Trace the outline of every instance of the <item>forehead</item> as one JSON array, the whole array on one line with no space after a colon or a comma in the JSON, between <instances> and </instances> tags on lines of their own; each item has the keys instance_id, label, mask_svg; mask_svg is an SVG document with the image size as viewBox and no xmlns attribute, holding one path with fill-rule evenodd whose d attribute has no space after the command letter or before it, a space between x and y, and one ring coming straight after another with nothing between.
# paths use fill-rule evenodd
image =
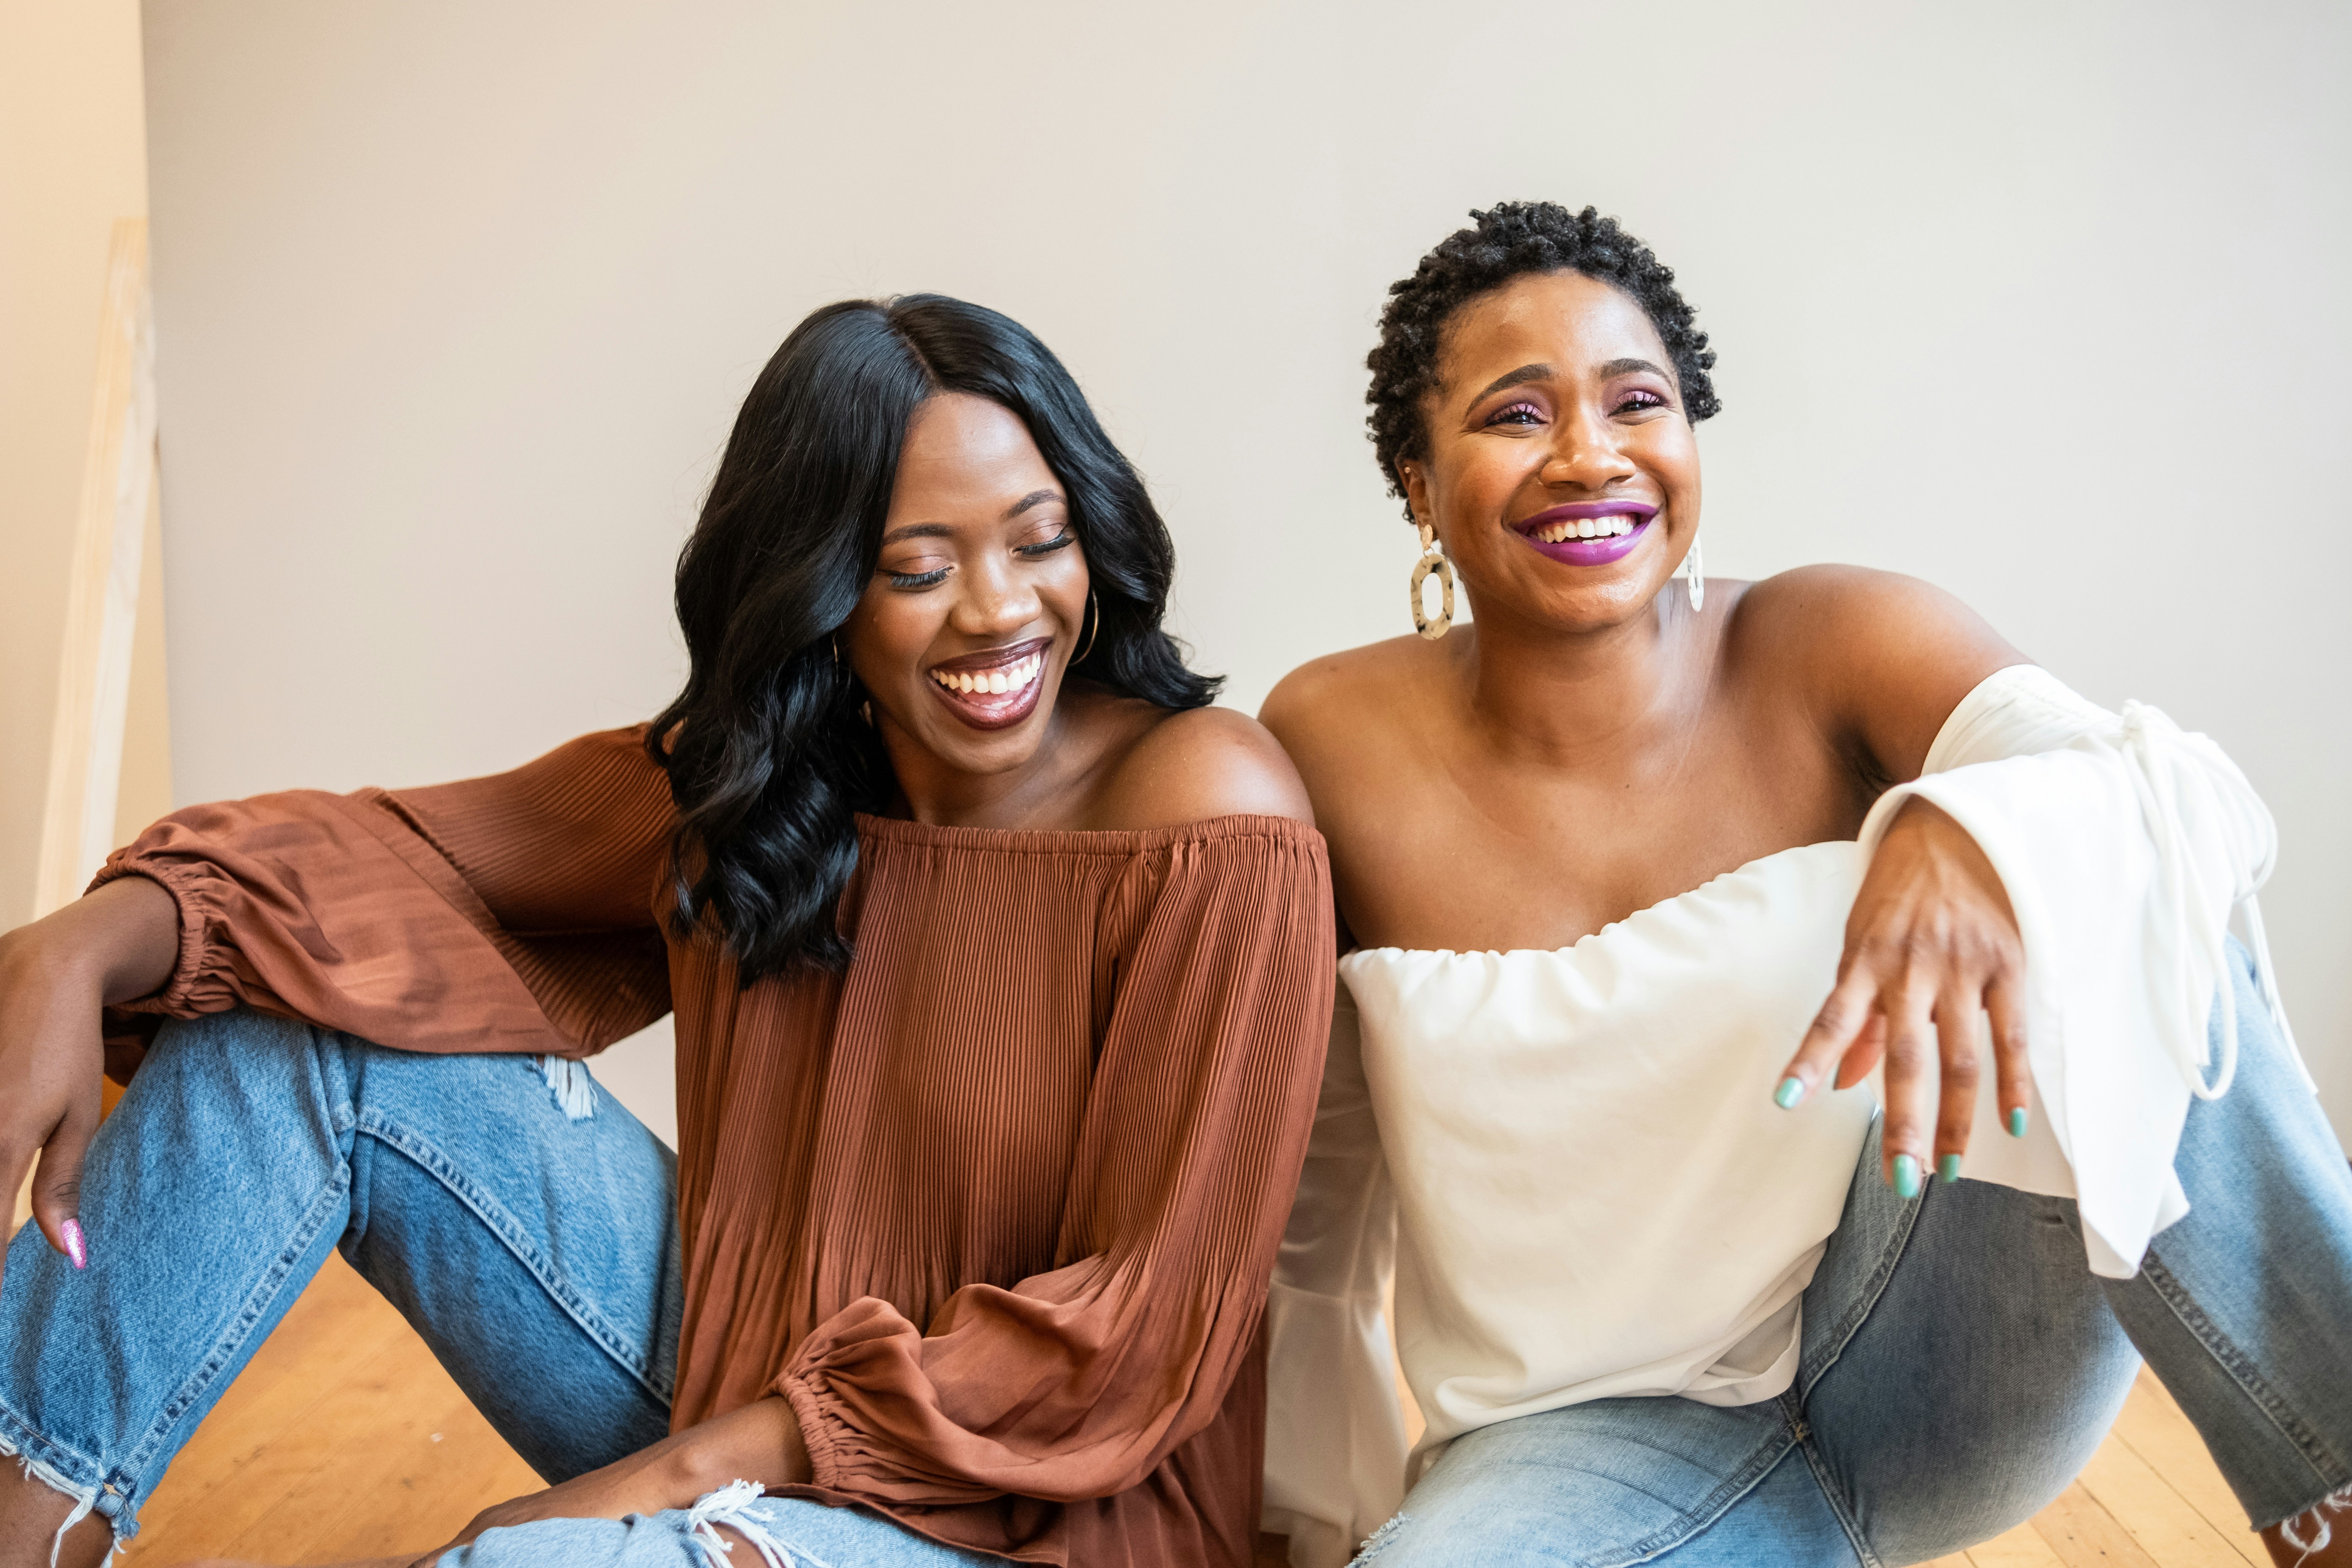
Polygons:
<instances>
[{"instance_id":1,"label":"forehead","mask_svg":"<svg viewBox=\"0 0 2352 1568\"><path fill-rule=\"evenodd\" d=\"M968 395L950 392L924 402L909 422L893 485L891 510L895 514L911 508L929 511L960 506L976 506L997 513L1005 502L1056 482L1028 429L1019 417L997 403Z\"/></svg>"},{"instance_id":2,"label":"forehead","mask_svg":"<svg viewBox=\"0 0 2352 1568\"><path fill-rule=\"evenodd\" d=\"M1660 337L1641 306L1619 289L1580 273L1564 271L1522 276L1464 306L1447 325L1437 366L1444 391L1454 395L1486 383L1494 374L1528 363L1550 363L1570 375L1615 360L1639 357L1666 367L1671 362Z\"/></svg>"}]
</instances>

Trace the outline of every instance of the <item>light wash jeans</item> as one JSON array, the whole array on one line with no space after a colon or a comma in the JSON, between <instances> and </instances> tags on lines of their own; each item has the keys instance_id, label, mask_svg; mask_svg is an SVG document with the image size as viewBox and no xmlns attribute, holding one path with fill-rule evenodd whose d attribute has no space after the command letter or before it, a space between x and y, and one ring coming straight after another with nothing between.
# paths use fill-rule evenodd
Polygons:
<instances>
[{"instance_id":1,"label":"light wash jeans","mask_svg":"<svg viewBox=\"0 0 2352 1568\"><path fill-rule=\"evenodd\" d=\"M2236 1083L2220 1101L2193 1101L2175 1164L2193 1208L2158 1237L2134 1279L2105 1280L2088 1274L2074 1204L1965 1180L1901 1201L1883 1183L1876 1132L1863 1153L1841 1225L1805 1297L1798 1384L1777 1401L1726 1409L1673 1397L1602 1400L1504 1422L1455 1439L1357 1560L1373 1567L1667 1564L1667 1568L1874 1568L1930 1561L2000 1533L2036 1513L2080 1471L2114 1423L2143 1356L2197 1426L2253 1523L2266 1526L2304 1512L2352 1482L2352 1171L2255 994L2245 953L2232 945L2242 1050Z\"/></svg>"},{"instance_id":2,"label":"light wash jeans","mask_svg":"<svg viewBox=\"0 0 2352 1568\"><path fill-rule=\"evenodd\" d=\"M78 1272L27 1225L10 1247L0 1298L0 1450L110 1521L119 1542L135 1535L137 1513L182 1444L335 1247L405 1315L488 1420L542 1477L555 1482L616 1460L667 1436L681 1311L673 1154L575 1066L510 1056L436 1057L408 1054L247 1011L168 1026L92 1147L79 1206L89 1266ZM785 1564L932 1568L993 1561L938 1546L874 1514L792 1500L749 1498L749 1488L711 1495L698 1508L617 1521L559 1520L494 1531L441 1562L467 1568L673 1568L721 1561L706 1521L732 1524ZM736 1548L738 1568L766 1554Z\"/></svg>"}]
</instances>

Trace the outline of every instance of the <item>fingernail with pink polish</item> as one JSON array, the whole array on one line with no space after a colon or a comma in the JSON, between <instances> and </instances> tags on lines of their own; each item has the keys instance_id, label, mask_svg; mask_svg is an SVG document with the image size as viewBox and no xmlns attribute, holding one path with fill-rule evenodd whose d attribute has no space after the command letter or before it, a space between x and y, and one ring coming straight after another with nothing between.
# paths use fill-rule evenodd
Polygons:
<instances>
[{"instance_id":1,"label":"fingernail with pink polish","mask_svg":"<svg viewBox=\"0 0 2352 1568\"><path fill-rule=\"evenodd\" d=\"M79 1270L87 1268L87 1249L83 1233L77 1220L67 1219L60 1228L67 1253L74 1267Z\"/></svg>"}]
</instances>

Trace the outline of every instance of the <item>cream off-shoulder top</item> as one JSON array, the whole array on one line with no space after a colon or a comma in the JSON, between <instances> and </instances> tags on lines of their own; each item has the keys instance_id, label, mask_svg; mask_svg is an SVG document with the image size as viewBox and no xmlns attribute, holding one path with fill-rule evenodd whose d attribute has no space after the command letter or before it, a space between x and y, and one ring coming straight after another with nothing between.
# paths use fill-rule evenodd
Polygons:
<instances>
[{"instance_id":1,"label":"cream off-shoulder top","mask_svg":"<svg viewBox=\"0 0 2352 1568\"><path fill-rule=\"evenodd\" d=\"M2225 1092L2233 1068L2234 1026L2209 1061L2209 1015L2231 1005L2223 941L2234 910L2284 1033L2254 894L2272 868L2275 827L2244 776L2212 742L2138 703L2108 713L2032 665L1993 674L1963 699L1941 729L1919 780L1887 792L1854 841L1815 844L1769 855L1552 952L1360 950L1347 955L1315 1131L1273 1288L1265 1528L1288 1533L1297 1568L1338 1564L1398 1506L1409 1470L1383 1303L1393 1278L1398 1355L1426 1424L1412 1474L1454 1436L1487 1424L1601 1397L1659 1394L1734 1405L1776 1397L1795 1379L1801 1298L1836 1225L1878 1101L1874 1082L1779 1110L1772 1089L1835 979L1849 909L1875 844L1903 800L1924 796L1972 833L2005 884L2025 946L2029 1046L2037 1104L2027 1138L2006 1136L1986 1072L1967 1163L1970 1177L2079 1200L2090 1268L2116 1278L2133 1274L2151 1236L2188 1210L2171 1163L2190 1097Z\"/></svg>"}]
</instances>

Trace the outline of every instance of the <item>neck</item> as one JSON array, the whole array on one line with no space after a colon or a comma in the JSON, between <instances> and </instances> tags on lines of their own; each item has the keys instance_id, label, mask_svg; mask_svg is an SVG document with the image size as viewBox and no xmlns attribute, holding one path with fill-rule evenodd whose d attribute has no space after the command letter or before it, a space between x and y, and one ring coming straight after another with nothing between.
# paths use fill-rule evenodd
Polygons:
<instances>
[{"instance_id":1,"label":"neck","mask_svg":"<svg viewBox=\"0 0 2352 1568\"><path fill-rule=\"evenodd\" d=\"M1074 797L1081 791L1091 763L1080 731L1085 729L1066 682L1047 714L1045 733L1024 759L1004 770L977 773L950 764L880 714L882 735L898 786L891 812L925 825L994 828L1050 828L1066 825Z\"/></svg>"},{"instance_id":2,"label":"neck","mask_svg":"<svg viewBox=\"0 0 2352 1568\"><path fill-rule=\"evenodd\" d=\"M1696 626L1661 595L1620 624L1572 633L1473 607L1472 638L1461 667L1469 683L1471 718L1497 754L1559 765L1686 731L1706 692L1705 662L1688 658Z\"/></svg>"}]
</instances>

